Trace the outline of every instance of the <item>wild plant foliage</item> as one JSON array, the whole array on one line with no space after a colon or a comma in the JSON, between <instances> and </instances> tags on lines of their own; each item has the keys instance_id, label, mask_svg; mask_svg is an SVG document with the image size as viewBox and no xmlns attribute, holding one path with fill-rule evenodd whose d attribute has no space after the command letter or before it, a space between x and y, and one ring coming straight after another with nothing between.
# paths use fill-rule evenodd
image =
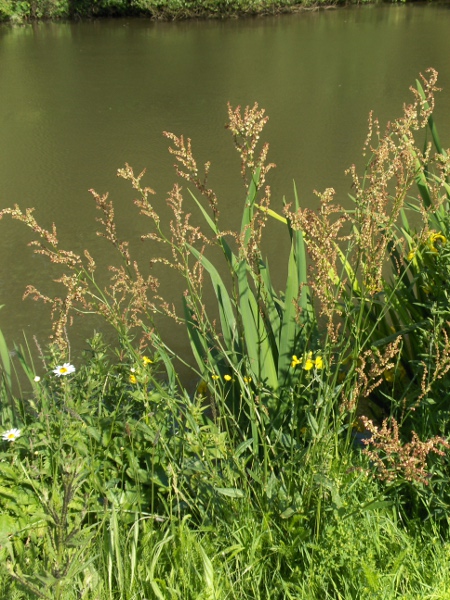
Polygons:
<instances>
[{"instance_id":1,"label":"wild plant foliage","mask_svg":"<svg viewBox=\"0 0 450 600\"><path fill-rule=\"evenodd\" d=\"M172 217L167 223L155 210L154 192L128 164L117 172L136 191L135 209L148 225L142 240L158 250L147 259L179 277L185 287L181 312L161 291L160 280L131 254L130 244L121 237L111 198L91 190L98 213L99 234L116 254L106 285L91 252L66 250L59 241L55 224L49 231L40 226L32 209L6 208L0 214L21 221L37 234L31 248L54 263L64 293L55 298L30 285L25 294L50 304L54 338L35 366L29 349L17 348L14 362L4 339L0 337L2 367L1 412L4 448L0 454L0 552L9 574L5 589L44 598L82 598L188 597L236 597L355 598L363 586L384 598L413 595L418 587L389 562L398 553L399 521L406 524L404 545L410 547L411 523L427 518L429 535L448 535L448 488L450 335L449 154L441 145L433 119L437 73L430 69L412 89L412 100L384 132L371 114L364 151L368 161L363 175L350 167L353 209L344 211L331 188L317 194L319 209L303 208L296 192L281 208L271 206L269 146L261 141L268 118L260 107L228 107L228 128L241 161L243 190L241 226L233 232L221 226L220 199L207 183L211 164L198 165L190 139L166 132L178 177L190 187L175 183L165 198ZM80 366L71 364L69 340L71 322L81 313L99 315L117 331L117 346L112 354L98 335L93 338ZM155 315L163 315L188 333L196 390L189 395L178 376L174 353L155 325ZM262 246L268 220L285 229L289 244L284 290L276 291ZM15 365L24 371L30 389L17 393ZM350 535L355 530L364 522L368 543ZM389 569L397 572L399 584L388 589ZM207 531L221 531L226 542L210 540ZM174 539L181 549L169 550ZM194 549L188 561L185 548Z\"/></svg>"}]
</instances>

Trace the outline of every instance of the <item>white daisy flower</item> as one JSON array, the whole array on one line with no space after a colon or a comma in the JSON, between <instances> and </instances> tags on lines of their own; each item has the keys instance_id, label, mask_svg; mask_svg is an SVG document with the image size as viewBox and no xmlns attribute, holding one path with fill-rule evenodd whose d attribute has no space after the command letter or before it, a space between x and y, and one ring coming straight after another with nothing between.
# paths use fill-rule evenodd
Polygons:
<instances>
[{"instance_id":1,"label":"white daisy flower","mask_svg":"<svg viewBox=\"0 0 450 600\"><path fill-rule=\"evenodd\" d=\"M2 436L3 440L11 442L15 441L20 435L20 433L21 433L19 429L14 428L4 432Z\"/></svg>"},{"instance_id":2,"label":"white daisy flower","mask_svg":"<svg viewBox=\"0 0 450 600\"><path fill-rule=\"evenodd\" d=\"M64 364L53 369L53 373L57 376L66 376L76 371L75 367L69 363L64 363Z\"/></svg>"}]
</instances>

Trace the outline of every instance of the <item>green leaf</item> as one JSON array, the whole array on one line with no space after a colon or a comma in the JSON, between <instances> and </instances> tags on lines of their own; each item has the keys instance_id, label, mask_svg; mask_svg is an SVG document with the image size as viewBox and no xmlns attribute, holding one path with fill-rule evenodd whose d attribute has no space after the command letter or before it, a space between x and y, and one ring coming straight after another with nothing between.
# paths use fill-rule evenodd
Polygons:
<instances>
[{"instance_id":1,"label":"green leaf","mask_svg":"<svg viewBox=\"0 0 450 600\"><path fill-rule=\"evenodd\" d=\"M257 379L274 390L278 388L278 381L272 346L271 346L267 329L254 294L249 285L247 274L247 263L242 259L237 266L237 270L239 297L239 307L243 325L246 351L250 362L250 367Z\"/></svg>"},{"instance_id":2,"label":"green leaf","mask_svg":"<svg viewBox=\"0 0 450 600\"><path fill-rule=\"evenodd\" d=\"M268 333L271 339L271 344L273 348L275 362L278 362L274 354L278 354L281 323L281 319L283 312L280 301L272 285L268 264L260 260L259 267L259 279L256 283L258 286L258 295L260 298L260 305L265 317Z\"/></svg>"},{"instance_id":3,"label":"green leaf","mask_svg":"<svg viewBox=\"0 0 450 600\"><path fill-rule=\"evenodd\" d=\"M208 591L211 598L215 598L215 589L216 591L214 580L214 569L212 563L202 546L200 544L199 549L202 558L204 570L204 576L205 586Z\"/></svg>"},{"instance_id":4,"label":"green leaf","mask_svg":"<svg viewBox=\"0 0 450 600\"><path fill-rule=\"evenodd\" d=\"M214 291L217 299L222 332L226 347L229 352L230 358L236 362L236 352L240 352L239 342L237 334L237 324L231 300L222 279L214 265L203 255L198 250L192 246L188 245L189 250L193 255L202 265L210 276Z\"/></svg>"},{"instance_id":5,"label":"green leaf","mask_svg":"<svg viewBox=\"0 0 450 600\"><path fill-rule=\"evenodd\" d=\"M237 262L237 259L230 247L226 241L224 236L220 235L219 237L219 231L216 225L209 215L205 209L192 192L189 189L189 192L194 200L201 211L207 223L215 235L218 239L218 243L221 247L225 257L229 265L234 269Z\"/></svg>"},{"instance_id":6,"label":"green leaf","mask_svg":"<svg viewBox=\"0 0 450 600\"><path fill-rule=\"evenodd\" d=\"M293 354L295 354L295 347L297 343L300 331L297 321L297 314L296 303L299 291L299 286L298 273L295 256L294 241L291 246L288 267L288 271L285 295L285 302L281 327L280 331L278 373L279 381L285 383L288 378Z\"/></svg>"},{"instance_id":7,"label":"green leaf","mask_svg":"<svg viewBox=\"0 0 450 600\"><path fill-rule=\"evenodd\" d=\"M218 493L225 496L235 498L243 498L245 493L241 490L236 488L224 488L214 487L214 490Z\"/></svg>"},{"instance_id":8,"label":"green leaf","mask_svg":"<svg viewBox=\"0 0 450 600\"><path fill-rule=\"evenodd\" d=\"M249 227L253 217L255 205L255 200L257 195L260 176L260 167L255 172L249 185L249 186L241 223L241 234L245 233L243 243L244 247L246 247L251 237L251 228Z\"/></svg>"},{"instance_id":9,"label":"green leaf","mask_svg":"<svg viewBox=\"0 0 450 600\"><path fill-rule=\"evenodd\" d=\"M289 507L281 513L280 516L283 519L287 519L293 516L296 512L292 507Z\"/></svg>"},{"instance_id":10,"label":"green leaf","mask_svg":"<svg viewBox=\"0 0 450 600\"><path fill-rule=\"evenodd\" d=\"M185 322L192 352L199 368L201 374L204 378L208 371L205 362L208 358L212 358L209 345L206 339L202 336L194 319L193 318L192 312L187 303L186 298L183 297L183 303L185 315Z\"/></svg>"},{"instance_id":11,"label":"green leaf","mask_svg":"<svg viewBox=\"0 0 450 600\"><path fill-rule=\"evenodd\" d=\"M241 454L245 452L248 448L252 446L253 442L253 438L249 438L240 444L236 449L234 453L235 458L237 458L241 456Z\"/></svg>"},{"instance_id":12,"label":"green leaf","mask_svg":"<svg viewBox=\"0 0 450 600\"><path fill-rule=\"evenodd\" d=\"M307 413L307 417L308 425L309 425L312 432L312 436L313 438L317 437L317 436L319 432L319 426L315 418L311 413Z\"/></svg>"}]
</instances>

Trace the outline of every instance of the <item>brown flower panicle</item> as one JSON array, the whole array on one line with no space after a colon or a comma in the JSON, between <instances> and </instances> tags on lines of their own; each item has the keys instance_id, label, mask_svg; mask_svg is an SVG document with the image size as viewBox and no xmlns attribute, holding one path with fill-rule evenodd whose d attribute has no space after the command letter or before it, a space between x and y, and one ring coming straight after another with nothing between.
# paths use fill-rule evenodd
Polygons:
<instances>
[{"instance_id":1,"label":"brown flower panicle","mask_svg":"<svg viewBox=\"0 0 450 600\"><path fill-rule=\"evenodd\" d=\"M348 234L342 233L348 218L341 206L334 204L335 189L330 188L321 194L315 192L320 199L320 207L318 212L308 208L301 208L292 213L288 205L283 212L294 230L301 230L304 235L308 254L311 260L309 284L319 302L319 314L327 318L327 332L331 342L336 342L338 338L339 324L336 323L336 317L341 315L339 300L345 288L346 280L340 260L339 245L350 239Z\"/></svg>"},{"instance_id":2,"label":"brown flower panicle","mask_svg":"<svg viewBox=\"0 0 450 600\"><path fill-rule=\"evenodd\" d=\"M394 418L389 421L385 419L381 427L377 427L371 420L362 415L361 419L366 429L372 436L365 440L366 447L363 451L377 469L378 476L384 481L393 482L399 478L417 484L428 485L431 476L427 468L427 460L430 453L444 456L450 445L444 438L437 436L422 442L413 430L411 441L406 443L401 440L398 422Z\"/></svg>"}]
</instances>

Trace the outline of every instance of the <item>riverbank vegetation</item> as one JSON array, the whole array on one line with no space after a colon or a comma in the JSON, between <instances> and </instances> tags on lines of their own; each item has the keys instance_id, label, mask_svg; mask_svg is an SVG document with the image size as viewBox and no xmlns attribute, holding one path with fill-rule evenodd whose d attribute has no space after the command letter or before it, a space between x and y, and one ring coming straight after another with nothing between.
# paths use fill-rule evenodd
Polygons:
<instances>
[{"instance_id":1,"label":"riverbank vegetation","mask_svg":"<svg viewBox=\"0 0 450 600\"><path fill-rule=\"evenodd\" d=\"M351 167L353 209L345 210L336 203L332 188L318 194L319 210L303 208L295 190L282 209L271 209L269 147L260 141L268 118L260 107L230 108L228 127L239 155L244 188L241 224L236 232L221 229L220 200L208 185L209 164L197 165L190 140L167 132L179 179L165 199L172 214L170 223L160 218L154 192L128 164L117 173L134 188L136 216L146 221L150 267L135 260L115 221L113 203L107 196L91 191L99 213L99 234L114 253L109 274L98 272L94 255L63 249L55 229L42 229L31 209L9 208L0 214L21 221L35 233L34 251L50 260L64 293L56 298L30 285L25 294L47 303L52 308L53 340L47 348L30 341L12 351L0 336L1 379L0 514L0 597L15 599L261 599L448 598L450 593L449 460L450 315L448 294L450 277L449 154L441 145L433 118L437 73L430 69L411 90L412 100L384 131L371 115L365 148L366 170L361 174ZM285 290L276 291L261 246L268 221L285 230L289 241ZM116 333L116 343L108 346L99 332L92 335L82 357L73 358L68 338L80 315L94 315ZM175 356L155 325L156 316L173 320L173 330L187 333L193 358ZM163 268L185 283L181 312L164 296L155 274ZM196 385L190 394L178 376L179 361L189 361Z\"/></svg>"},{"instance_id":2,"label":"riverbank vegetation","mask_svg":"<svg viewBox=\"0 0 450 600\"><path fill-rule=\"evenodd\" d=\"M209 19L221 19L246 16L271 15L294 12L301 10L324 8L348 4L347 0L24 0L0 0L0 22L24 23L40 20L76 20L106 17L143 17L155 20L179 20L196 18ZM352 3L370 2L373 0L352 0Z\"/></svg>"}]
</instances>

